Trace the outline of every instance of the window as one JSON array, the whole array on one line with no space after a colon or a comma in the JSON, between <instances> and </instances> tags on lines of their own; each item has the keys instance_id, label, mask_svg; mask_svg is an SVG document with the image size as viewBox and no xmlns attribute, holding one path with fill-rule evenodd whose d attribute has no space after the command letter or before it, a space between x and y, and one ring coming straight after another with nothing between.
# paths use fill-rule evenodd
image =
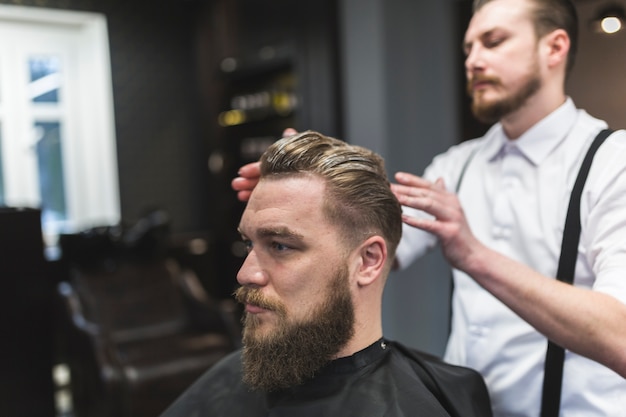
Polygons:
<instances>
[{"instance_id":1,"label":"window","mask_svg":"<svg viewBox=\"0 0 626 417\"><path fill-rule=\"evenodd\" d=\"M0 204L17 207L36 207L42 209L42 223L44 236L49 246L53 248L59 233L71 233L96 225L119 223L120 214L108 41L105 16L99 14L53 10L31 7L0 5Z\"/></svg>"}]
</instances>

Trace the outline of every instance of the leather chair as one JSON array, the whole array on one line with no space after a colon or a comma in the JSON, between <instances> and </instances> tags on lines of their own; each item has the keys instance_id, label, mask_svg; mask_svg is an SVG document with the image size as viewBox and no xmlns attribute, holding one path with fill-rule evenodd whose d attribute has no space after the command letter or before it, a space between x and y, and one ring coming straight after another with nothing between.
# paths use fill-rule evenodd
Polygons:
<instances>
[{"instance_id":1,"label":"leather chair","mask_svg":"<svg viewBox=\"0 0 626 417\"><path fill-rule=\"evenodd\" d=\"M207 293L194 272L166 253L159 253L154 256L124 257L117 253L97 263L68 262L69 280L60 283L58 288L64 319L60 328L65 334L61 357L69 366L74 413L75 417L156 417L171 403L197 378L220 359L240 346L239 311L232 300L216 301Z\"/></svg>"}]
</instances>

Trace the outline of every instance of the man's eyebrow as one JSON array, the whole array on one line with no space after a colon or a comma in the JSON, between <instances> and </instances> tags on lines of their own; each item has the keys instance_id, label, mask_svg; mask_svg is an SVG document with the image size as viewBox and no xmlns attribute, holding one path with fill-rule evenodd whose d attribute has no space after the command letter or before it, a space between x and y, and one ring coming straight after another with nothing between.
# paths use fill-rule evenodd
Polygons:
<instances>
[{"instance_id":1,"label":"man's eyebrow","mask_svg":"<svg viewBox=\"0 0 626 417\"><path fill-rule=\"evenodd\" d=\"M256 231L256 235L261 238L275 237L279 237L291 239L296 239L301 240L305 237L303 235L292 230L286 227L264 227L260 228ZM240 227L238 227L238 231L242 236L246 235Z\"/></svg>"},{"instance_id":2,"label":"man's eyebrow","mask_svg":"<svg viewBox=\"0 0 626 417\"><path fill-rule=\"evenodd\" d=\"M303 239L303 235L300 234L286 227L272 227L270 228L259 228L257 231L257 235L260 237L280 237L292 239L297 239L299 240Z\"/></svg>"}]
</instances>

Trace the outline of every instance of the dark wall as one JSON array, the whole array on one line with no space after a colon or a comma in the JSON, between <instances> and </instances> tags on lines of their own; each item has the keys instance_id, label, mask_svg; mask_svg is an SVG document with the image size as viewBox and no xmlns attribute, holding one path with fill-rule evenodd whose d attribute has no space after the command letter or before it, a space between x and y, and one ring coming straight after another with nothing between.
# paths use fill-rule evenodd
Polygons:
<instances>
[{"instance_id":1,"label":"dark wall","mask_svg":"<svg viewBox=\"0 0 626 417\"><path fill-rule=\"evenodd\" d=\"M172 231L179 232L203 230L208 227L208 197L207 192L206 147L207 141L198 127L203 116L198 105L197 80L195 57L195 30L200 2L189 0L32 0L14 1L0 0L0 3L102 13L106 16L108 24L117 143L121 212L123 221L133 222L148 209L159 208L167 210L172 218Z\"/></svg>"},{"instance_id":2,"label":"dark wall","mask_svg":"<svg viewBox=\"0 0 626 417\"><path fill-rule=\"evenodd\" d=\"M206 2L198 24L197 47L198 66L202 69L198 88L202 97L201 108L206 117L202 121L202 130L207 132L209 157L211 161L209 192L211 216L211 231L214 239L215 255L219 261L214 270L223 286L221 293L230 295L237 284L235 280L236 274L246 254L237 228L244 204L238 201L230 185L242 164L257 160L264 149L281 136L285 128L292 127L298 130L314 129L341 138L341 121L337 21L337 1L323 0L296 4L293 0L273 0L269 2L254 0L215 0ZM254 109L239 108L242 102L233 99L277 92L298 99L288 111L278 111L272 104ZM248 118L244 122L228 125L218 124L219 113L235 109L243 109ZM222 64L231 61L229 68Z\"/></svg>"}]
</instances>

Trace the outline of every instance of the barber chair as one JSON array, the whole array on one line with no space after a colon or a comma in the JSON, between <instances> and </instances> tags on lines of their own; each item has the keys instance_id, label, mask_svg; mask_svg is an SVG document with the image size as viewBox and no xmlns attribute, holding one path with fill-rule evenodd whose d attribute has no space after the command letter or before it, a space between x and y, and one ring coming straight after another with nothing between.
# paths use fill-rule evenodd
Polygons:
<instances>
[{"instance_id":1,"label":"barber chair","mask_svg":"<svg viewBox=\"0 0 626 417\"><path fill-rule=\"evenodd\" d=\"M207 293L192 269L187 268L165 251L145 251L139 256L132 256L111 250L110 238L107 247L100 246L88 256L76 257L76 251L85 251L85 239L69 244L65 235L66 249L71 247L68 263L69 279L59 285L58 291L65 313L65 344L62 355L70 370L71 386L74 413L75 417L156 417L184 391L191 383L220 359L240 346L240 331L237 309L232 301L216 301Z\"/></svg>"}]
</instances>

